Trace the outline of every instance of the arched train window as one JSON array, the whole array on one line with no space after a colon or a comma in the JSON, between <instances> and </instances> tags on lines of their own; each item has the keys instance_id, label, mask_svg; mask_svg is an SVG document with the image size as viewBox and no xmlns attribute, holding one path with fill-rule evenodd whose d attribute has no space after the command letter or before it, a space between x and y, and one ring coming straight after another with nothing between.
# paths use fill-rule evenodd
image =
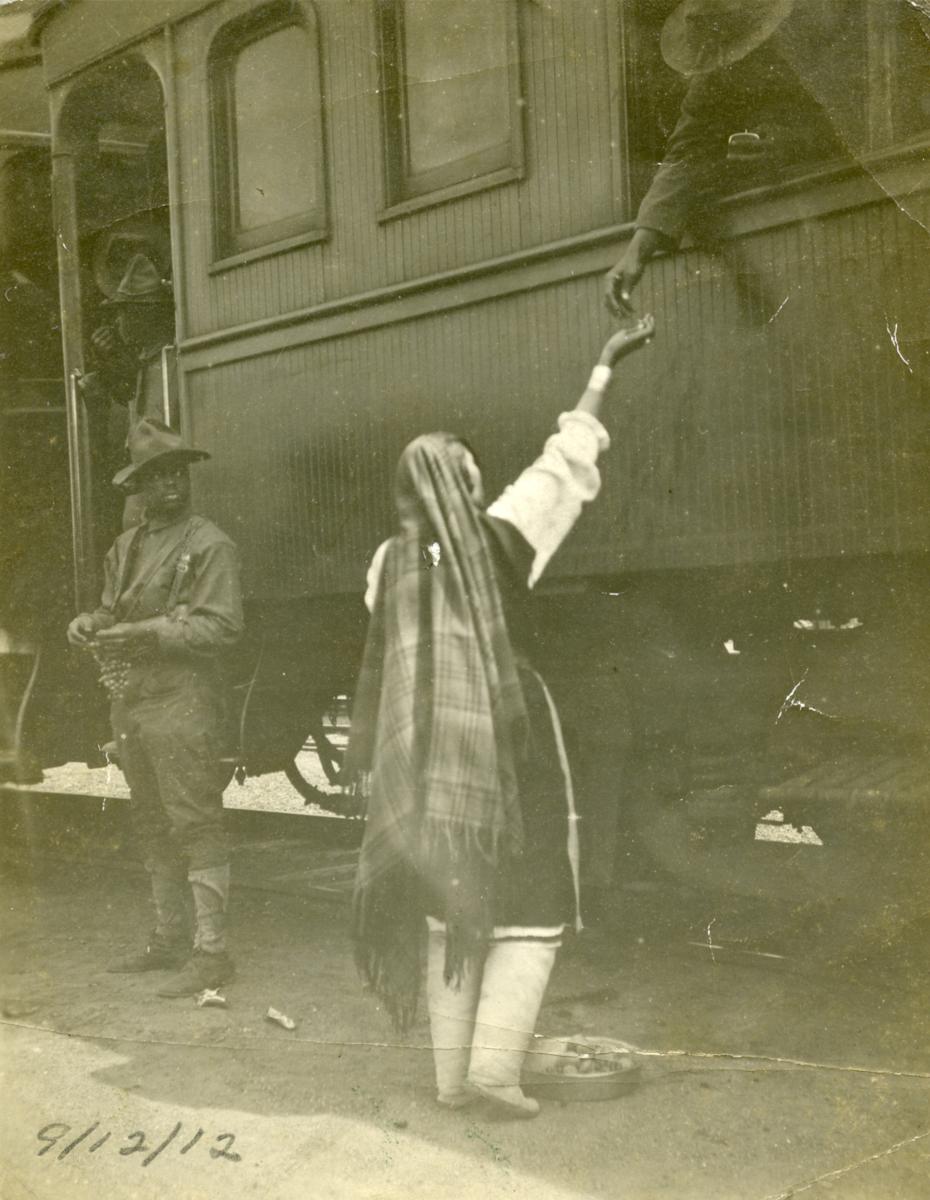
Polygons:
<instances>
[{"instance_id":1,"label":"arched train window","mask_svg":"<svg viewBox=\"0 0 930 1200\"><path fill-rule=\"evenodd\" d=\"M210 53L210 83L213 129L215 258L221 260L265 248L281 248L282 243L314 240L327 234L321 72L316 18L310 5L298 0L278 0L231 22L218 33Z\"/></svg>"}]
</instances>

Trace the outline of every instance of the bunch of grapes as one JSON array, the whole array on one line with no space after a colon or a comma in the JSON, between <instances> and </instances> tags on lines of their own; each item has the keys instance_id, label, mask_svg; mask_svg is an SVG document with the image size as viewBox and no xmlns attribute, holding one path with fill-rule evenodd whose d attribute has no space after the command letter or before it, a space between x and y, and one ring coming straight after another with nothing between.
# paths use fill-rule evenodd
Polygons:
<instances>
[{"instance_id":1,"label":"bunch of grapes","mask_svg":"<svg viewBox=\"0 0 930 1200\"><path fill-rule=\"evenodd\" d=\"M100 680L112 700L120 699L124 696L128 687L129 673L131 668L140 658L138 650L133 651L126 646L105 648L98 644L91 648L100 672Z\"/></svg>"}]
</instances>

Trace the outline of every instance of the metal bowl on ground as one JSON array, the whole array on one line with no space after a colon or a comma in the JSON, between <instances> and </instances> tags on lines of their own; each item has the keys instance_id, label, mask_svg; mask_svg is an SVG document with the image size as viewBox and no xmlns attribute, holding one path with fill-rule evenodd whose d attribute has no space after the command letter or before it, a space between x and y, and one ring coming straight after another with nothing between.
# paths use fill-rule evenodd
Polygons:
<instances>
[{"instance_id":1,"label":"metal bowl on ground","mask_svg":"<svg viewBox=\"0 0 930 1200\"><path fill-rule=\"evenodd\" d=\"M633 1090L639 1082L640 1068L629 1048L614 1039L578 1035L570 1037L535 1036L526 1057L523 1075L523 1088L526 1093L537 1098L564 1101L600 1100L614 1099Z\"/></svg>"}]
</instances>

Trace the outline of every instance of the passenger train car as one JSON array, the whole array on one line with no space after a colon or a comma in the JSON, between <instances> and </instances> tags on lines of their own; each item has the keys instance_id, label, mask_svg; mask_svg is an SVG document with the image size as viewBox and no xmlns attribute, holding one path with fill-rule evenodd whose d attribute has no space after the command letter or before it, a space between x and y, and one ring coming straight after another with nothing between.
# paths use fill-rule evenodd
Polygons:
<instances>
[{"instance_id":1,"label":"passenger train car","mask_svg":"<svg viewBox=\"0 0 930 1200\"><path fill-rule=\"evenodd\" d=\"M660 31L673 3L657 0L114 0L38 4L20 70L40 74L48 124L2 143L4 183L31 164L37 192L51 162L56 261L35 269L59 284L61 347L47 345L4 384L4 454L27 522L44 516L43 534L23 532L7 647L11 721L35 765L88 756L104 737L105 711L88 666L63 648L68 611L95 603L101 558L120 521L107 483L122 436L119 410L89 403L83 381L98 368L91 339L129 256L143 248L174 287L174 331L162 359L162 409L214 457L195 471L196 502L241 546L251 634L241 659L241 756L251 772L290 762L337 695L350 694L366 623L361 598L369 555L391 528L391 469L405 441L430 427L462 431L477 448L491 494L534 458L560 410L573 404L612 321L603 304L603 274L620 255L678 112L684 84L661 60ZM614 445L604 460L604 490L557 558L535 601L542 648L575 756L593 878L608 883L631 821L647 823L698 790L772 787L803 768L923 752L930 709L925 669L930 322L927 26L918 7L892 0L830 0L845 24L831 47L850 100L835 145L793 150L790 112L781 132L787 148L770 172L731 165L711 238L690 241L650 265L635 302L658 320L656 344L625 367L606 418ZM25 595L47 619L17 630ZM26 707L20 704L39 646L43 654Z\"/></svg>"}]
</instances>

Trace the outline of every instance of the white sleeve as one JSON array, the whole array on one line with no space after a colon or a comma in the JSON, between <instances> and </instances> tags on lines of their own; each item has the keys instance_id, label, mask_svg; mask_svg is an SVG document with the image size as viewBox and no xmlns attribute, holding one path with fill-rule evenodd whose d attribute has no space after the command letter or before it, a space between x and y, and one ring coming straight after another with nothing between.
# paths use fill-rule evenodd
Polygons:
<instances>
[{"instance_id":1,"label":"white sleeve","mask_svg":"<svg viewBox=\"0 0 930 1200\"><path fill-rule=\"evenodd\" d=\"M487 510L488 515L508 521L522 534L535 553L528 581L528 587L534 586L548 563L577 520L585 503L595 498L600 488L600 475L596 465L599 453L609 448L609 436L597 418L584 411L572 410L561 415L558 420L559 431L548 438L540 457L517 478Z\"/></svg>"},{"instance_id":2,"label":"white sleeve","mask_svg":"<svg viewBox=\"0 0 930 1200\"><path fill-rule=\"evenodd\" d=\"M366 575L366 589L364 601L369 612L373 611L377 596L377 592L384 561L388 540L386 540L379 545L373 556Z\"/></svg>"}]
</instances>

